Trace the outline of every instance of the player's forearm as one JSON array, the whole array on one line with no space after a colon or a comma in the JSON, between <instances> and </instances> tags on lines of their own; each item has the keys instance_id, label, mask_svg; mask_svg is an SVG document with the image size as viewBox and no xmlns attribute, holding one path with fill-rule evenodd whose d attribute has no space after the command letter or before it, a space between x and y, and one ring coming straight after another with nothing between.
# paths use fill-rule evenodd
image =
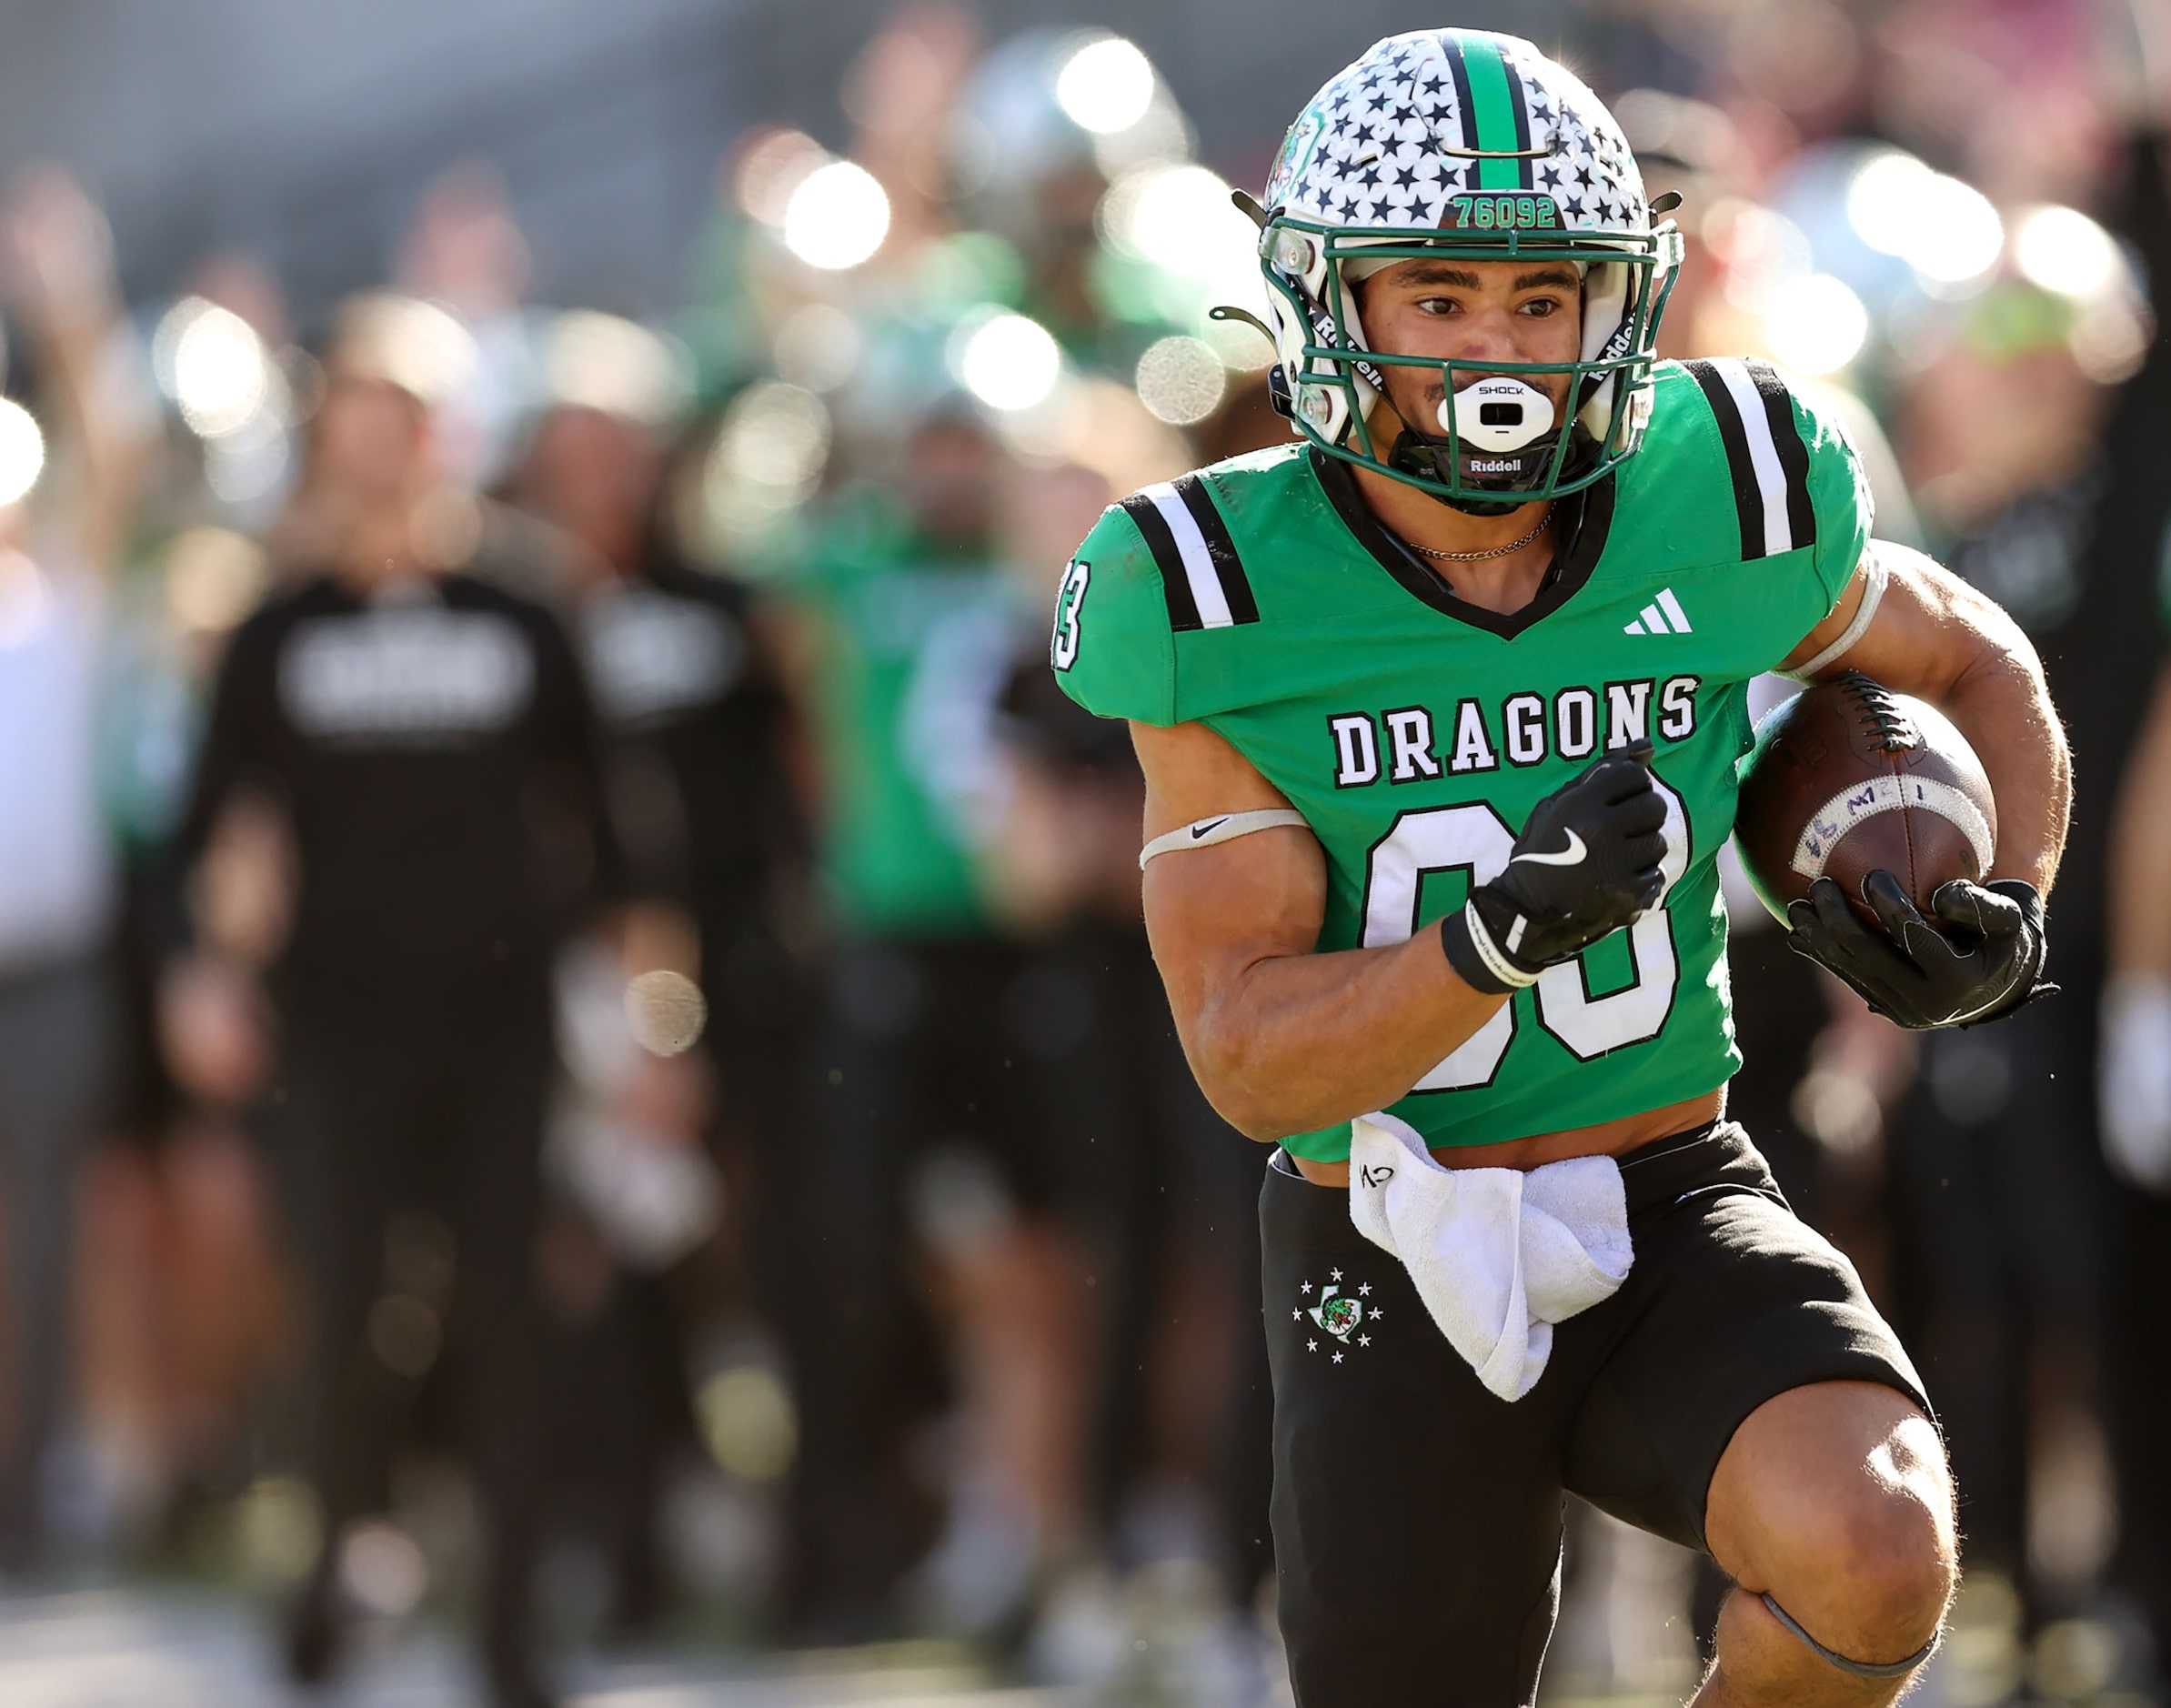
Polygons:
<instances>
[{"instance_id":1,"label":"player's forearm","mask_svg":"<svg viewBox=\"0 0 2171 1708\"><path fill-rule=\"evenodd\" d=\"M2113 976L2171 976L2171 872L2166 871L2166 850L2171 850L2171 670L2160 675L2146 724L2121 781L2113 819L2108 918L2117 922L2106 948Z\"/></svg>"},{"instance_id":2,"label":"player's forearm","mask_svg":"<svg viewBox=\"0 0 2171 1708\"><path fill-rule=\"evenodd\" d=\"M1184 1040L1201 1085L1218 1111L1241 1131L1262 1141L1326 1127L1390 1105L1488 1020L1505 999L1474 991L1450 970L1434 929L1426 929L1407 942L1388 948L1268 957L1225 980L1194 1010Z\"/></svg>"},{"instance_id":3,"label":"player's forearm","mask_svg":"<svg viewBox=\"0 0 2171 1708\"><path fill-rule=\"evenodd\" d=\"M2016 630L1985 651L1944 698L1943 708L1968 740L1983 762L1996 806L1997 824L1994 877L2024 879L2047 897L2063 853L2071 803L2072 777L2070 753L2034 649Z\"/></svg>"}]
</instances>

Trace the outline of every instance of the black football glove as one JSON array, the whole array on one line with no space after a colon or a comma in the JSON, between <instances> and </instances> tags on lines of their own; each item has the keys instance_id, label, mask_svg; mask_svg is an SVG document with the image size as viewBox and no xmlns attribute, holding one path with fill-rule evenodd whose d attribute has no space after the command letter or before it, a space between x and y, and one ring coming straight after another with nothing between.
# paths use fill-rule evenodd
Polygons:
<instances>
[{"instance_id":1,"label":"black football glove","mask_svg":"<svg viewBox=\"0 0 2171 1708\"><path fill-rule=\"evenodd\" d=\"M1547 967L1567 960L1651 909L1663 892L1665 807L1649 771L1652 745L1643 742L1601 759L1534 807L1502 874L1473 890L1464 909L1442 920L1442 944L1456 974L1476 990L1497 995L1532 984Z\"/></svg>"},{"instance_id":2,"label":"black football glove","mask_svg":"<svg viewBox=\"0 0 2171 1708\"><path fill-rule=\"evenodd\" d=\"M2046 952L2045 908L2039 893L2025 881L2001 879L1985 887L1958 879L1939 886L1931 898L1935 919L1924 918L1893 873L1879 869L1864 879L1863 897L1884 928L1882 933L1863 923L1834 880L1824 877L1811 885L1808 898L1787 908L1789 948L1831 970L1856 991L1874 1011L1905 1029L1920 1030L1981 1024L2058 989L2040 980Z\"/></svg>"}]
</instances>

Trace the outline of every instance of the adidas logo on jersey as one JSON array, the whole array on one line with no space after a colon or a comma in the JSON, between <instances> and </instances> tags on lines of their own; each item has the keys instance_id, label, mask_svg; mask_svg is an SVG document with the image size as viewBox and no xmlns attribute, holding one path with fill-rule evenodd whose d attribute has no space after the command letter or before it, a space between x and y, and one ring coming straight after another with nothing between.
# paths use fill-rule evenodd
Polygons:
<instances>
[{"instance_id":1,"label":"adidas logo on jersey","mask_svg":"<svg viewBox=\"0 0 2171 1708\"><path fill-rule=\"evenodd\" d=\"M1690 621L1672 589L1668 588L1661 590L1653 603L1645 607L1636 619L1625 625L1623 632L1632 636L1673 634L1687 634L1693 632Z\"/></svg>"}]
</instances>

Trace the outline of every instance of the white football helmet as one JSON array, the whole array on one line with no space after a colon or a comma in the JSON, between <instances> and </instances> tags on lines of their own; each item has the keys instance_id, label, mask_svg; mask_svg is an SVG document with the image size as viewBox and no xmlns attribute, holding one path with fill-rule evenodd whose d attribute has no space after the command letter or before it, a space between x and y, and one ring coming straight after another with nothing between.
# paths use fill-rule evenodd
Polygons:
<instances>
[{"instance_id":1,"label":"white football helmet","mask_svg":"<svg viewBox=\"0 0 2171 1708\"><path fill-rule=\"evenodd\" d=\"M1442 28L1386 38L1324 85L1290 129L1269 179L1260 250L1277 352L1275 394L1302 433L1323 452L1414 486L1455 507L1491 513L1593 485L1636 449L1648 412L1657 326L1683 248L1671 221L1654 226L1635 162L1613 117L1578 77L1519 37ZM1447 255L1483 262L1511 258L1573 263L1584 281L1581 359L1563 364L1462 363L1371 350L1350 285L1394 260ZM1436 432L1402 420L1386 406L1380 369L1392 364L1441 369L1447 399ZM1571 373L1567 409L1556 410L1534 378Z\"/></svg>"}]
</instances>

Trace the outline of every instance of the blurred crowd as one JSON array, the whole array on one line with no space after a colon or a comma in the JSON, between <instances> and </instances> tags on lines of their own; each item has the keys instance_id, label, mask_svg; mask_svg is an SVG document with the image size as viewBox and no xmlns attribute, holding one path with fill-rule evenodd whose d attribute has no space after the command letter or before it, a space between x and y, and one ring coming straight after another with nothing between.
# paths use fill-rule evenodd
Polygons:
<instances>
[{"instance_id":1,"label":"blurred crowd","mask_svg":"<svg viewBox=\"0 0 2171 1708\"><path fill-rule=\"evenodd\" d=\"M1201 163L1174 66L1102 30L994 31L942 5L908 5L846 72L839 147L772 126L734 148L668 315L532 304L518 209L487 162L451 166L425 194L378 288L299 304L247 253L210 251L175 294L129 302L95 192L56 166L19 170L0 196L0 1570L29 1581L119 1563L246 1583L277 1607L284 1663L307 1683L419 1607L468 1606L494 1703L544 1703L552 1649L663 1637L832 1644L935 1633L978 1643L1007 1671L1125 1701L1268 1701L1267 1397L1251 1206L1261 1157L1203 1105L1178 1050L1138 910L1139 779L1124 732L1074 709L1047 678L1043 624L1070 550L1109 501L1195 465L1283 441L1257 331L1253 228L1229 192L1256 186L1288 115L1262 115L1243 158ZM1838 398L1874 474L1882 536L1930 548L2013 613L2041 648L2076 746L2081 806L2055 902L2060 1000L1917 1048L1817 981L1739 885L1734 985L1745 1057L1734 1102L1800 1208L1853 1254L1924 1368L1961 1483L1968 1579L1942 1675L1952 1702L2143 1700L2171 1670L2171 1478L2163 1471L2171 1090L2111 1050L2109 1160L2096 1110L2099 1013L2148 1059L2171 970L2125 952L2111 927L2171 885L2146 810L2170 796L2171 704L2155 698L2171 537L2171 362L2156 335L2171 286L2171 13L2048 0L1653 0L1593 8L1569 55L1615 105L1653 192L1678 191L1690 260L1666 316L1667 353L1766 355ZM1717 1597L1661 1545L1579 1514L1555 1684L1653 1693L1684 1684Z\"/></svg>"}]
</instances>

